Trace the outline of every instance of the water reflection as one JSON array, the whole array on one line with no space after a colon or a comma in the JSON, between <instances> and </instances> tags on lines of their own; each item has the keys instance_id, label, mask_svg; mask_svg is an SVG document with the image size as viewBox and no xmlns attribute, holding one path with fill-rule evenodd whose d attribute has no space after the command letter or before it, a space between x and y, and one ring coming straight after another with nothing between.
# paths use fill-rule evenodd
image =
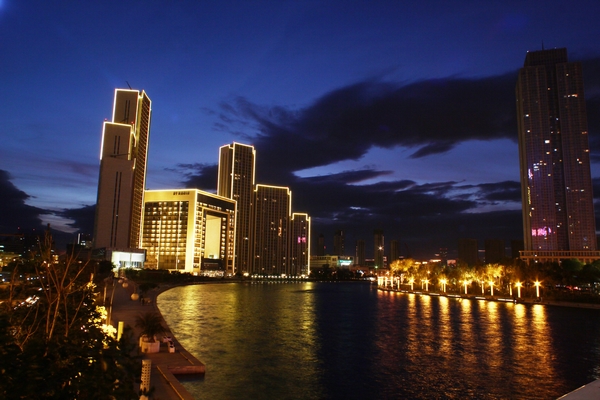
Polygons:
<instances>
[{"instance_id":1,"label":"water reflection","mask_svg":"<svg viewBox=\"0 0 600 400\"><path fill-rule=\"evenodd\" d=\"M205 380L184 383L196 398L268 399L273 398L306 399L339 398L490 398L555 398L593 379L597 371L600 340L571 342L572 330L600 333L600 326L594 310L568 310L508 303L497 303L374 291L367 285L303 283L283 285L205 285L177 288L162 294L158 303L169 324L182 344L208 366ZM581 353L590 357L581 361Z\"/></svg>"}]
</instances>

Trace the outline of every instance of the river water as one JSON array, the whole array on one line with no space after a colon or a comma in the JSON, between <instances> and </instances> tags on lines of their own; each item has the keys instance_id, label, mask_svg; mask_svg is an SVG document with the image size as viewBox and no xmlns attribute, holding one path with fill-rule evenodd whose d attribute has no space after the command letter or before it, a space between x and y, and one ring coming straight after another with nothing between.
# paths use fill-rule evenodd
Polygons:
<instances>
[{"instance_id":1,"label":"river water","mask_svg":"<svg viewBox=\"0 0 600 400\"><path fill-rule=\"evenodd\" d=\"M159 309L180 343L207 366L204 378L182 379L186 389L198 399L539 399L554 399L600 377L600 310L464 300L379 291L366 283L295 283L211 284L177 287L161 294L158 300Z\"/></svg>"}]
</instances>

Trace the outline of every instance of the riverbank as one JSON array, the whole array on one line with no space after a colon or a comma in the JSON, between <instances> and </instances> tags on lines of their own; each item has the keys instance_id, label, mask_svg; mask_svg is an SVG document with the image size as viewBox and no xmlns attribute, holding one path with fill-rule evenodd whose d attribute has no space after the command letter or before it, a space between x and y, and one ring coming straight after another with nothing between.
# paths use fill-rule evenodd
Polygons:
<instances>
[{"instance_id":1,"label":"riverbank","mask_svg":"<svg viewBox=\"0 0 600 400\"><path fill-rule=\"evenodd\" d=\"M160 349L158 353L143 354L143 358L151 361L150 387L154 388L151 398L166 400L191 400L195 399L186 391L177 378L180 375L197 376L200 380L205 372L205 365L184 349L171 332L156 304L156 300L159 294L178 285L164 285L149 291L146 295L147 302L131 300L131 295L134 291L135 283L125 280L129 284L125 286L116 282L112 288L113 292L108 294L112 299L112 311L111 320L113 326L118 327L119 322L123 322L123 326L129 326L133 331L135 341L140 336L139 331L135 326L136 317L147 312L156 312L161 316L162 322L168 331L165 335L171 338L175 348L175 353L169 352L169 343L161 343Z\"/></svg>"},{"instance_id":2,"label":"riverbank","mask_svg":"<svg viewBox=\"0 0 600 400\"><path fill-rule=\"evenodd\" d=\"M537 304L551 306L572 307L579 308L600 309L600 304L588 303L583 303L560 301L551 301L542 299L530 298L513 298L505 296L478 295L476 294L460 294L439 292L420 290L408 290L396 289L389 287L378 286L377 289L382 291L403 293L430 296L440 296L457 299L478 300L524 304Z\"/></svg>"}]
</instances>

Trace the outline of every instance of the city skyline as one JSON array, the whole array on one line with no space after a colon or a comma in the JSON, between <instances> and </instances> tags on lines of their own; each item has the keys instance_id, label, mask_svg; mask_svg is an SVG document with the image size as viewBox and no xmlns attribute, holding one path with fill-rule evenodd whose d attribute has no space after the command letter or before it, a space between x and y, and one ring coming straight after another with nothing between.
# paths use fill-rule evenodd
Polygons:
<instances>
[{"instance_id":1,"label":"city skyline","mask_svg":"<svg viewBox=\"0 0 600 400\"><path fill-rule=\"evenodd\" d=\"M387 240L398 240L402 252L427 257L440 248L456 249L458 237L478 238L481 247L485 238L521 239L522 231L514 86L526 51L567 47L570 60L582 62L589 122L592 176L598 184L600 144L600 48L593 39L600 33L594 18L597 2L576 0L567 9L559 2L448 5L430 1L408 6L386 1L377 5L299 2L277 4L265 2L241 6L234 2L200 6L185 2L167 9L153 4L144 7L139 34L120 37L131 24L130 18L114 14L116 3L62 7L39 2L0 2L0 32L3 37L2 92L9 100L1 113L0 185L3 189L1 231L38 228L49 222L57 229L91 231L98 180L101 118L110 118L110 99L115 88L130 86L147 92L154 103L146 187L152 190L183 186L213 192L217 181L218 148L225 143L242 142L257 148L257 182L290 187L294 194L294 207L311 215L313 239L323 233L329 251L335 231L344 230L346 253L352 253L357 239L365 240L370 254L373 229L382 229Z\"/></svg>"}]
</instances>

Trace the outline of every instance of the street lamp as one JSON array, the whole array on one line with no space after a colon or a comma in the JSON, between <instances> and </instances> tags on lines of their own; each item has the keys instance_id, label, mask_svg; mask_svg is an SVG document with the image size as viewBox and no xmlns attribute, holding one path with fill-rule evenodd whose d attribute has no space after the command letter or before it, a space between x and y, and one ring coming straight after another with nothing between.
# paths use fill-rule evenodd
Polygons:
<instances>
[{"instance_id":1,"label":"street lamp","mask_svg":"<svg viewBox=\"0 0 600 400\"><path fill-rule=\"evenodd\" d=\"M516 282L515 285L517 288L517 290L518 298L522 297L521 296L521 289L522 283L520 282Z\"/></svg>"},{"instance_id":2,"label":"street lamp","mask_svg":"<svg viewBox=\"0 0 600 400\"><path fill-rule=\"evenodd\" d=\"M411 287L411 291L414 290L414 278L410 278L409 281L409 283Z\"/></svg>"},{"instance_id":3,"label":"street lamp","mask_svg":"<svg viewBox=\"0 0 600 400\"><path fill-rule=\"evenodd\" d=\"M440 282L441 283L443 292L446 292L446 288L447 280L445 279L441 279Z\"/></svg>"},{"instance_id":4,"label":"street lamp","mask_svg":"<svg viewBox=\"0 0 600 400\"><path fill-rule=\"evenodd\" d=\"M494 294L494 282L492 281L490 281L489 284L491 292L491 296L495 295Z\"/></svg>"},{"instance_id":5,"label":"street lamp","mask_svg":"<svg viewBox=\"0 0 600 400\"><path fill-rule=\"evenodd\" d=\"M540 287L541 282L540 284L540 282L536 280L534 283L534 284L536 288L536 298L539 298L540 296L540 291L539 293Z\"/></svg>"},{"instance_id":6,"label":"street lamp","mask_svg":"<svg viewBox=\"0 0 600 400\"><path fill-rule=\"evenodd\" d=\"M425 284L425 290L428 291L428 285L429 281L430 280L426 279L423 281Z\"/></svg>"},{"instance_id":7,"label":"street lamp","mask_svg":"<svg viewBox=\"0 0 600 400\"><path fill-rule=\"evenodd\" d=\"M466 280L463 281L465 290L465 294L468 294L467 290L467 286L469 282Z\"/></svg>"}]
</instances>

